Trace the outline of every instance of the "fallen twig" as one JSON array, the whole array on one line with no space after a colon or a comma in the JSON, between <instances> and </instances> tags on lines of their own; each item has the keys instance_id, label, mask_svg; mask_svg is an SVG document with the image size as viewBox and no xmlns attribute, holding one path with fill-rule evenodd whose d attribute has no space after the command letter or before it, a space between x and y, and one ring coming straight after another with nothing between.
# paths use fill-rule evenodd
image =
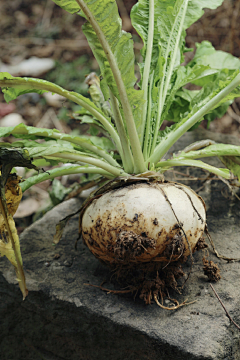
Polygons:
<instances>
[{"instance_id":1,"label":"fallen twig","mask_svg":"<svg viewBox=\"0 0 240 360\"><path fill-rule=\"evenodd\" d=\"M225 312L227 317L228 317L230 321L234 324L236 328L240 331L240 328L231 317L223 303L220 298L216 291L211 283L210 284L210 285L214 293L219 301Z\"/></svg>"}]
</instances>

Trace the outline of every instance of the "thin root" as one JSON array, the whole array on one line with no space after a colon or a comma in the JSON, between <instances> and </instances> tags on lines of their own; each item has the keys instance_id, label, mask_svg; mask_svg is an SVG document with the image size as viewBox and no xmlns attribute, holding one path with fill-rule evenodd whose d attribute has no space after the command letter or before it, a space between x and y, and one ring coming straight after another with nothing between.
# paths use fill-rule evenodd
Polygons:
<instances>
[{"instance_id":1,"label":"thin root","mask_svg":"<svg viewBox=\"0 0 240 360\"><path fill-rule=\"evenodd\" d=\"M205 226L205 230L204 230L212 247L213 251L218 258L221 259L228 261L240 261L240 258L229 258L223 255L220 255L216 249L214 243L208 230L207 223Z\"/></svg>"},{"instance_id":2,"label":"thin root","mask_svg":"<svg viewBox=\"0 0 240 360\"><path fill-rule=\"evenodd\" d=\"M240 332L240 326L236 324L236 323L231 317L229 313L223 303L216 291L211 283L210 284L210 285L215 295L223 308L226 314L226 315L229 319L235 326Z\"/></svg>"},{"instance_id":3,"label":"thin root","mask_svg":"<svg viewBox=\"0 0 240 360\"><path fill-rule=\"evenodd\" d=\"M183 303L179 304L180 303L176 300L173 301L178 304L172 307L167 307L163 305L159 302L156 294L154 294L154 299L157 305L162 308L166 310L176 310L183 306L192 304L196 302L196 300L188 303L186 301L188 300L186 299Z\"/></svg>"},{"instance_id":4,"label":"thin root","mask_svg":"<svg viewBox=\"0 0 240 360\"><path fill-rule=\"evenodd\" d=\"M135 287L130 288L132 289L124 290L114 290L108 289L104 287L96 285L91 284L87 284L85 283L84 285L98 288L102 290L102 291L106 291L108 293L118 294L122 294L134 292L134 291L138 289Z\"/></svg>"}]
</instances>

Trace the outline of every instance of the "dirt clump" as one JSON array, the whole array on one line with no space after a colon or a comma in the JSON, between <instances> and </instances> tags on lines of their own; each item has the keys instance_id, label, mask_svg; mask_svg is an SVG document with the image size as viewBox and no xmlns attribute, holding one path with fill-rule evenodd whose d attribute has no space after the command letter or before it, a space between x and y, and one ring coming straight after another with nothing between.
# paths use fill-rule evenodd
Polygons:
<instances>
[{"instance_id":1,"label":"dirt clump","mask_svg":"<svg viewBox=\"0 0 240 360\"><path fill-rule=\"evenodd\" d=\"M220 280L221 279L220 270L217 264L216 264L212 261L208 261L204 256L202 260L204 265L203 267L204 275L206 275L210 281L212 281L216 282Z\"/></svg>"}]
</instances>

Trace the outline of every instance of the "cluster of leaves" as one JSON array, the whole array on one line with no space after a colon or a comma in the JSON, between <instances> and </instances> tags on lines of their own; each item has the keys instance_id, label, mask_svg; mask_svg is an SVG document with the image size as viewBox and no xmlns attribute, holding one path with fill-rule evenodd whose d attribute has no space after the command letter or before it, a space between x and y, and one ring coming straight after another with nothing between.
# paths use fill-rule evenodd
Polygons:
<instances>
[{"instance_id":1,"label":"cluster of leaves","mask_svg":"<svg viewBox=\"0 0 240 360\"><path fill-rule=\"evenodd\" d=\"M239 78L240 60L227 53L215 50L209 42L196 43L197 50L192 61L184 66L184 53L193 49L186 49L185 42L186 29L202 16L204 7L213 9L221 5L222 0L200 0L167 0L163 2L151 0L140 0L131 10L131 22L143 40L142 61L139 65L141 75L140 90L135 90L134 60L133 43L131 35L121 30L121 22L115 0L94 1L80 0L54 0L57 4L70 13L77 13L88 20L83 27L83 31L99 64L101 73L101 81L95 76L90 77L88 83L92 101L76 92L70 92L50 82L37 79L23 78L15 78L6 73L0 73L0 86L2 86L6 101L10 101L22 94L30 92L37 92L41 94L46 91L60 94L80 105L81 109L76 117L100 130L107 138L111 138L112 146L108 142L94 143L93 138L74 137L48 134L41 129L33 136L32 129L27 129L23 139L34 140L42 137L47 141L45 145L23 141L16 144L33 153L32 147L36 150L35 157L47 159L54 158L55 162L62 163L69 153L68 162L77 162L96 171L109 178L132 173L142 173L148 169L164 169L160 160L172 145L188 130L199 124L205 118L209 120L222 116L235 97L240 96ZM23 130L17 127L7 132L23 138ZM176 122L164 131L159 130L164 120ZM199 86L201 90L190 90L186 88L187 83ZM50 154L46 148L44 153L42 148L50 145L56 151ZM54 148L48 139L56 142ZM37 178L42 182L42 174ZM57 150L57 145L62 148ZM77 153L81 158L77 159Z\"/></svg>"}]
</instances>

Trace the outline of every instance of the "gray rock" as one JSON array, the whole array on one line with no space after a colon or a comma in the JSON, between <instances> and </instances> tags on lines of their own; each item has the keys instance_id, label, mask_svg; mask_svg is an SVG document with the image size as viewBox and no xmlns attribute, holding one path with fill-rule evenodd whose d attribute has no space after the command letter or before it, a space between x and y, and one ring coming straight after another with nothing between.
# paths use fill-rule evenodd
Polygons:
<instances>
[{"instance_id":1,"label":"gray rock","mask_svg":"<svg viewBox=\"0 0 240 360\"><path fill-rule=\"evenodd\" d=\"M53 247L52 241L56 223L68 214L76 211L81 206L81 199L71 199L47 213L44 217L25 230L21 237L22 254L29 294L24 302L15 279L14 270L4 257L0 262L0 360L106 360L187 360L227 360L240 359L239 342L239 332L225 315L224 311L212 291L208 281L202 270L202 252L194 254L194 265L192 273L181 294L174 295L180 303L186 299L197 302L174 311L166 311L153 304L147 306L136 297L109 294L89 285L100 285L108 274L108 269L97 260L79 240L77 251L74 247L78 234L78 215L71 219L59 244ZM203 188L200 194L206 200L208 209L208 226L218 251L227 256L240 258L239 226L240 210L240 202L234 197L225 198L222 190L226 185L217 180L212 180L208 186ZM240 289L238 285L240 274L240 264L220 261L210 252L210 257L221 269L222 279L214 286L232 317L240 325ZM186 134L175 151L204 136L200 131ZM222 141L229 141L228 137L210 133ZM196 188L203 182L197 181L192 184ZM190 261L185 266L186 273L190 268Z\"/></svg>"}]
</instances>

